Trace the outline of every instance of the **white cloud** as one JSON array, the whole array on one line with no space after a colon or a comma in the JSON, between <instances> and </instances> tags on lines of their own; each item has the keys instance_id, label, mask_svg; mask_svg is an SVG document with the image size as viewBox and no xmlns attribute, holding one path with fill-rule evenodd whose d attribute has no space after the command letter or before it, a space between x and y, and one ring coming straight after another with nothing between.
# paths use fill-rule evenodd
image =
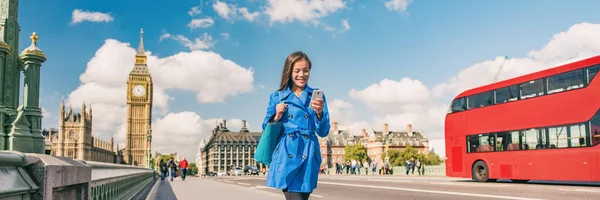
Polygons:
<instances>
[{"instance_id":1,"label":"white cloud","mask_svg":"<svg viewBox=\"0 0 600 200\"><path fill-rule=\"evenodd\" d=\"M216 126L216 123L220 123L224 119L202 119L196 112L183 111L185 112L174 113L170 113L161 119L157 119L153 124L153 135L152 150L164 153L177 152L181 155L189 159L196 155L199 142L203 139L208 139L212 133L212 129ZM235 132L240 130L242 126L242 120L238 119L226 119L226 126L230 131ZM181 125L185 123L185 127ZM250 127L248 123L246 127Z\"/></svg>"},{"instance_id":2,"label":"white cloud","mask_svg":"<svg viewBox=\"0 0 600 200\"><path fill-rule=\"evenodd\" d=\"M198 15L202 13L201 10L201 6L197 6L190 8L190 10L188 12L188 13L190 16L194 16Z\"/></svg>"},{"instance_id":3,"label":"white cloud","mask_svg":"<svg viewBox=\"0 0 600 200\"><path fill-rule=\"evenodd\" d=\"M279 22L283 23L288 22L292 22L296 20L303 22L310 22L316 24L318 19L329 15L332 13L344 8L346 4L341 0L329 0L325 1L321 0L269 0L267 4L267 9L263 12L270 17L271 23L275 22Z\"/></svg>"},{"instance_id":4,"label":"white cloud","mask_svg":"<svg viewBox=\"0 0 600 200\"><path fill-rule=\"evenodd\" d=\"M385 3L385 5L388 9L389 10L394 11L398 11L405 12L410 3L412 3L412 0L390 0Z\"/></svg>"},{"instance_id":5,"label":"white cloud","mask_svg":"<svg viewBox=\"0 0 600 200\"><path fill-rule=\"evenodd\" d=\"M342 28L338 31L337 31L333 28L329 26L325 26L325 30L327 30L333 32L334 32L333 37L337 37L336 36L345 32L351 29L350 25L349 24L348 20L345 19L341 21L342 25Z\"/></svg>"},{"instance_id":6,"label":"white cloud","mask_svg":"<svg viewBox=\"0 0 600 200\"><path fill-rule=\"evenodd\" d=\"M206 17L208 18L194 19L187 25L190 29L202 28L206 28L210 27L214 25L214 20L210 17Z\"/></svg>"},{"instance_id":7,"label":"white cloud","mask_svg":"<svg viewBox=\"0 0 600 200\"><path fill-rule=\"evenodd\" d=\"M232 61L228 60L213 52L194 51L190 52L182 52L162 59L147 52L149 70L153 78L154 88L154 94L153 109L163 115L167 113L169 101L175 98L168 95L165 91L172 88L187 90L198 94L197 98L199 102L207 103L216 102L223 102L229 97L253 91L253 69L241 67ZM88 62L86 70L80 77L81 85L69 94L67 104L80 105L84 102L92 107L94 116L102 116L93 118L93 133L104 139L114 136L118 143L124 142L126 109L126 83L129 72L134 65L135 48L130 47L128 43L123 43L113 39L108 39L98 50L92 59Z\"/></svg>"},{"instance_id":8,"label":"white cloud","mask_svg":"<svg viewBox=\"0 0 600 200\"><path fill-rule=\"evenodd\" d=\"M243 7L241 8L238 9L238 10L245 19L252 22L253 21L259 16L259 12L249 12L247 8Z\"/></svg>"},{"instance_id":9,"label":"white cloud","mask_svg":"<svg viewBox=\"0 0 600 200\"><path fill-rule=\"evenodd\" d=\"M510 58L504 64L499 75L498 81L507 79L545 69L584 58L594 56L600 54L600 37L596 34L600 34L600 24L580 23L572 26L566 31L555 34L550 41L539 50L535 50L528 53L528 57L522 58ZM480 86L491 83L498 73L504 57L498 57L493 60L489 60L477 63L461 71L447 82L437 85L433 91L434 95L438 97L449 95L453 97L462 91L471 88Z\"/></svg>"},{"instance_id":10,"label":"white cloud","mask_svg":"<svg viewBox=\"0 0 600 200\"><path fill-rule=\"evenodd\" d=\"M355 114L353 110L354 106L347 102L343 100L338 99L335 99L328 101L328 109L331 121L336 121L340 123L344 123L353 121Z\"/></svg>"},{"instance_id":11,"label":"white cloud","mask_svg":"<svg viewBox=\"0 0 600 200\"><path fill-rule=\"evenodd\" d=\"M52 113L50 113L47 109L43 108L41 108L42 112L42 115L44 119L48 119L52 118Z\"/></svg>"},{"instance_id":12,"label":"white cloud","mask_svg":"<svg viewBox=\"0 0 600 200\"><path fill-rule=\"evenodd\" d=\"M244 19L251 22L255 20L261 14L258 12L249 12L248 8L244 7L242 7L238 8L235 4L228 4L217 0L213 5L213 9L217 12L218 15L226 20L234 20L243 18Z\"/></svg>"},{"instance_id":13,"label":"white cloud","mask_svg":"<svg viewBox=\"0 0 600 200\"><path fill-rule=\"evenodd\" d=\"M388 123L390 130L406 131L406 124L412 124L415 131L423 130L424 135L430 139L430 148L434 148L438 155L445 156L443 134L445 117L449 102L456 95L464 90L491 83L498 72L504 60L504 56L500 56L494 59L481 62L471 65L446 81L435 86L431 90L419 81L408 78L404 78L399 81L384 79L378 84L371 85L361 90L352 89L349 93L350 97L360 100L370 108L380 112L380 116L375 117L371 122L346 122L346 124L362 127L368 129L374 125L376 130L381 130L382 123ZM527 57L508 59L500 72L498 81L542 70L565 63L600 54L600 24L580 23L572 26L567 31L555 34L549 42L540 49L529 52Z\"/></svg>"},{"instance_id":14,"label":"white cloud","mask_svg":"<svg viewBox=\"0 0 600 200\"><path fill-rule=\"evenodd\" d=\"M383 79L379 84L373 84L362 90L351 89L349 96L364 102L369 106L376 109L381 112L388 113L393 113L405 111L414 111L422 109L424 105L421 103L429 101L430 95L428 88L419 81L404 77L399 81L395 81L387 79Z\"/></svg>"},{"instance_id":15,"label":"white cloud","mask_svg":"<svg viewBox=\"0 0 600 200\"><path fill-rule=\"evenodd\" d=\"M172 39L178 42L187 47L191 50L203 50L208 49L213 47L216 43L213 39L212 36L207 33L205 33L200 37L196 37L193 41L186 37L182 35L172 35L169 33L163 33L160 38L160 42L164 39Z\"/></svg>"},{"instance_id":16,"label":"white cloud","mask_svg":"<svg viewBox=\"0 0 600 200\"><path fill-rule=\"evenodd\" d=\"M99 22L110 22L114 20L114 19L110 14L106 13L96 12L84 11L80 9L75 9L72 13L72 23L77 24L75 23L80 23L84 21Z\"/></svg>"},{"instance_id":17,"label":"white cloud","mask_svg":"<svg viewBox=\"0 0 600 200\"><path fill-rule=\"evenodd\" d=\"M228 40L230 36L227 32L225 32L223 33L220 34L226 39L224 40Z\"/></svg>"}]
</instances>

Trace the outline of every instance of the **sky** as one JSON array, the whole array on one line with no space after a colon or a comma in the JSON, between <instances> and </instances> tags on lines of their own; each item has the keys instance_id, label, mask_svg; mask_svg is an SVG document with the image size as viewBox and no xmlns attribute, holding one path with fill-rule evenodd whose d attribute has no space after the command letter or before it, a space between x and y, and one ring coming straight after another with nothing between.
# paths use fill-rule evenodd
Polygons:
<instances>
[{"instance_id":1,"label":"sky","mask_svg":"<svg viewBox=\"0 0 600 200\"><path fill-rule=\"evenodd\" d=\"M278 88L284 61L290 53L300 50L308 54L313 64L309 85L324 90L332 121L338 121L340 128L350 130L359 136L361 129L382 131L384 123L388 123L391 131L406 131L407 123L430 139L430 149L444 157L443 135L445 114L453 97L467 89L491 83L498 73L501 80L552 67L570 61L600 54L600 17L596 8L600 6L598 1L515 1L438 1L434 3L421 0L239 0L180 0L175 2L130 0L81 1L65 0L59 3L52 1L19 1L20 51L31 44L29 37L34 31L38 36L37 46L48 56L41 70L41 104L44 113L43 128L58 128L58 115L61 98L77 112L83 103L93 108L93 135L107 141L112 137L123 147L125 140L126 98L126 80L134 62L135 51L139 43L140 29L144 30L143 39L155 88L152 119L153 139L153 152L168 153L176 152L189 158L194 157L201 139L208 139L216 122L226 118L229 130L240 130L242 120L247 120L249 131L262 131L260 125L265 115L269 94ZM500 71L504 56L510 57Z\"/></svg>"}]
</instances>

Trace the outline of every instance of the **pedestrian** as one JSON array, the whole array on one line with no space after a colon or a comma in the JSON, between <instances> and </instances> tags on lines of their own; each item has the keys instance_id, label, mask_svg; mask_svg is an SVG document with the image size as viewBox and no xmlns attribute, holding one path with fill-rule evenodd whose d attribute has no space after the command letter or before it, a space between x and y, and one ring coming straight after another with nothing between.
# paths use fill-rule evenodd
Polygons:
<instances>
[{"instance_id":1,"label":"pedestrian","mask_svg":"<svg viewBox=\"0 0 600 200\"><path fill-rule=\"evenodd\" d=\"M179 166L181 170L181 175L182 181L184 181L186 177L187 167L188 169L188 163L185 157L183 157L183 158L180 162Z\"/></svg>"},{"instance_id":2,"label":"pedestrian","mask_svg":"<svg viewBox=\"0 0 600 200\"><path fill-rule=\"evenodd\" d=\"M170 180L173 181L174 177L176 176L176 172L177 166L174 160L173 161L173 157L172 156L168 162L168 167L170 170L170 178L171 176Z\"/></svg>"},{"instance_id":3,"label":"pedestrian","mask_svg":"<svg viewBox=\"0 0 600 200\"><path fill-rule=\"evenodd\" d=\"M163 181L165 179L168 172L167 164L165 163L163 159L161 159L160 158L159 167L161 174L161 181Z\"/></svg>"},{"instance_id":4,"label":"pedestrian","mask_svg":"<svg viewBox=\"0 0 600 200\"><path fill-rule=\"evenodd\" d=\"M270 100L262 126L263 131L268 124L277 123L283 123L283 133L280 137L273 154L266 181L266 186L282 189L286 200L308 199L311 193L317 186L319 168L322 162L320 147L317 136L324 137L328 135L330 129L328 108L325 96L311 101L311 96L315 90L308 86L308 82L312 65L307 55L299 50L289 55L284 64L279 90L270 94Z\"/></svg>"},{"instance_id":5,"label":"pedestrian","mask_svg":"<svg viewBox=\"0 0 600 200\"><path fill-rule=\"evenodd\" d=\"M417 159L416 163L416 167L419 175L421 175L421 163L419 159Z\"/></svg>"}]
</instances>

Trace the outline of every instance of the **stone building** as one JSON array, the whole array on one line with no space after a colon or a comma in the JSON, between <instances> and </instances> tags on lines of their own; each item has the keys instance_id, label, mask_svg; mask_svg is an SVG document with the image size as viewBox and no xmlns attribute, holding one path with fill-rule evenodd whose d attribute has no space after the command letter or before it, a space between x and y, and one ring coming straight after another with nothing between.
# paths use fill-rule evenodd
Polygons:
<instances>
[{"instance_id":1,"label":"stone building","mask_svg":"<svg viewBox=\"0 0 600 200\"><path fill-rule=\"evenodd\" d=\"M35 32L30 36L31 44L20 53L19 41L21 28L18 22L18 0L0 0L0 150L11 150L26 153L44 153L45 149L44 137L42 135L42 112L39 104L40 88L40 71L42 63L46 61L46 55L38 48L37 43L38 37ZM22 94L23 100L22 106L19 101ZM20 82L22 74L25 82Z\"/></svg>"},{"instance_id":2,"label":"stone building","mask_svg":"<svg viewBox=\"0 0 600 200\"><path fill-rule=\"evenodd\" d=\"M151 158L151 137L152 139L151 127L153 95L153 83L152 78L147 66L147 59L143 43L143 29L140 32L140 41L135 58L135 63L129 74L127 82L127 116L126 139L125 155L124 156L125 162L129 165L151 168L150 164Z\"/></svg>"},{"instance_id":3,"label":"stone building","mask_svg":"<svg viewBox=\"0 0 600 200\"><path fill-rule=\"evenodd\" d=\"M78 113L73 111L70 104L68 110L65 110L64 100L60 105L59 124L59 128L57 132L53 129L49 131L44 131L44 135L47 135L46 142L50 143L52 147L49 155L67 157L69 158L82 160L112 163L119 163L119 156L122 156L119 152L115 150L113 138L108 142L100 140L92 135L92 120L93 116L91 107L86 109L86 105L82 104L81 112Z\"/></svg>"},{"instance_id":4,"label":"stone building","mask_svg":"<svg viewBox=\"0 0 600 200\"><path fill-rule=\"evenodd\" d=\"M226 128L226 120L224 120L220 123L212 130L212 134L207 141L203 140L204 144L199 144L203 146L199 152L201 158L196 160L202 161L196 165L199 167L199 173L218 172L230 173L234 166L244 167L250 165L256 166L260 169L266 167L261 164L257 164L254 158L254 153L263 132L250 132L246 127L246 121L243 119L243 126L239 132L232 132Z\"/></svg>"},{"instance_id":5,"label":"stone building","mask_svg":"<svg viewBox=\"0 0 600 200\"><path fill-rule=\"evenodd\" d=\"M417 150L421 153L428 153L429 149L428 139L424 137L421 131L417 132L412 130L412 125L408 123L406 131L390 131L388 128L388 124L383 124L383 131L377 131L373 130L369 133L366 129L362 129L362 135L356 135L347 130L339 130L337 122L334 122L331 130L328 136L319 139L323 164L333 168L335 163L344 163L344 150L347 145L361 144L367 148L368 158L373 161L380 163L385 163L385 160L381 157L385 157L386 147L387 144L389 150L403 150L409 145Z\"/></svg>"}]
</instances>

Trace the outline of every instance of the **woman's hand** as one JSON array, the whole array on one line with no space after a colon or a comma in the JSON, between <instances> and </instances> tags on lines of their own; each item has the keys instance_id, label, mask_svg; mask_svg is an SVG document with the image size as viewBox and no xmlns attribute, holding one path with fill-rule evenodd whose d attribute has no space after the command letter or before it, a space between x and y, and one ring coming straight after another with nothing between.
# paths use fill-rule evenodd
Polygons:
<instances>
[{"instance_id":1,"label":"woman's hand","mask_svg":"<svg viewBox=\"0 0 600 200\"><path fill-rule=\"evenodd\" d=\"M317 99L312 101L311 100L311 105L313 109L316 113L318 118L320 119L321 118L324 106L324 104L323 99Z\"/></svg>"},{"instance_id":2,"label":"woman's hand","mask_svg":"<svg viewBox=\"0 0 600 200\"><path fill-rule=\"evenodd\" d=\"M285 103L280 103L276 105L276 113L274 118L274 122L276 122L280 120L283 117L285 110L286 112L287 106Z\"/></svg>"}]
</instances>

